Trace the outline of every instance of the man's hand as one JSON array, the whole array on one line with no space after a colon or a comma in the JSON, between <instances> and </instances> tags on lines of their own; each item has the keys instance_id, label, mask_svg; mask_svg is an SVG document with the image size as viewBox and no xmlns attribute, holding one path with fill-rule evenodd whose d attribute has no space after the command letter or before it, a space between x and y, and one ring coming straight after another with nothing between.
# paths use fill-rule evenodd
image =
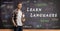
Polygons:
<instances>
[{"instance_id":1,"label":"man's hand","mask_svg":"<svg viewBox=\"0 0 60 31\"><path fill-rule=\"evenodd\" d=\"M18 25L14 24L15 27L18 27L16 26Z\"/></svg>"},{"instance_id":2,"label":"man's hand","mask_svg":"<svg viewBox=\"0 0 60 31\"><path fill-rule=\"evenodd\" d=\"M24 17L23 22L25 22L25 18Z\"/></svg>"},{"instance_id":3,"label":"man's hand","mask_svg":"<svg viewBox=\"0 0 60 31\"><path fill-rule=\"evenodd\" d=\"M15 24L14 20L11 21L13 21L13 25L16 27L17 27L16 22Z\"/></svg>"}]
</instances>

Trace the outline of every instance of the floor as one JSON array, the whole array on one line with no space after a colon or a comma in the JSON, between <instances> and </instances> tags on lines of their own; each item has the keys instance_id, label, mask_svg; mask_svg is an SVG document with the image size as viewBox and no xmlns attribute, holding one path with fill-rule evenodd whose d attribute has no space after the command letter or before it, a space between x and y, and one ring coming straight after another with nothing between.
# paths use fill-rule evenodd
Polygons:
<instances>
[{"instance_id":1,"label":"floor","mask_svg":"<svg viewBox=\"0 0 60 31\"><path fill-rule=\"evenodd\" d=\"M60 31L60 30L56 30L50 29L23 29L23 31ZM0 29L0 31L13 31L13 29Z\"/></svg>"}]
</instances>

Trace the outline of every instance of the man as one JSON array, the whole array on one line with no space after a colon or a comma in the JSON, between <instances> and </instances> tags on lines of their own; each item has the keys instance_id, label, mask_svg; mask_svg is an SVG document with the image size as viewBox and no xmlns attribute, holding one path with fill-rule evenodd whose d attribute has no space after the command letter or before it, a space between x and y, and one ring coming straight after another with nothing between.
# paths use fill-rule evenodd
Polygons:
<instances>
[{"instance_id":1,"label":"man","mask_svg":"<svg viewBox=\"0 0 60 31\"><path fill-rule=\"evenodd\" d=\"M15 30L13 31L22 31L23 22L25 21L25 17L24 19L25 16L22 12L21 10L22 6L22 2L20 2L19 4L18 2L17 9L16 8L14 12L13 10L13 15L12 19L13 23L16 28L14 28Z\"/></svg>"}]
</instances>

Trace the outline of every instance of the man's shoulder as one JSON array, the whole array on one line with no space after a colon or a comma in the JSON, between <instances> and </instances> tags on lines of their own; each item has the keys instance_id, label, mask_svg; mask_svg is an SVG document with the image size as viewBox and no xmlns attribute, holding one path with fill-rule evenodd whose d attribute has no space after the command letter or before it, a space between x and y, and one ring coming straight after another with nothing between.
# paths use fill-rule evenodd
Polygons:
<instances>
[{"instance_id":1,"label":"man's shoulder","mask_svg":"<svg viewBox=\"0 0 60 31\"><path fill-rule=\"evenodd\" d=\"M18 9L14 9L13 12L16 12L17 10Z\"/></svg>"},{"instance_id":2,"label":"man's shoulder","mask_svg":"<svg viewBox=\"0 0 60 31\"><path fill-rule=\"evenodd\" d=\"M16 12L18 10L16 9L13 11Z\"/></svg>"},{"instance_id":3,"label":"man's shoulder","mask_svg":"<svg viewBox=\"0 0 60 31\"><path fill-rule=\"evenodd\" d=\"M12 12L13 14L16 13L17 9L14 9Z\"/></svg>"}]
</instances>

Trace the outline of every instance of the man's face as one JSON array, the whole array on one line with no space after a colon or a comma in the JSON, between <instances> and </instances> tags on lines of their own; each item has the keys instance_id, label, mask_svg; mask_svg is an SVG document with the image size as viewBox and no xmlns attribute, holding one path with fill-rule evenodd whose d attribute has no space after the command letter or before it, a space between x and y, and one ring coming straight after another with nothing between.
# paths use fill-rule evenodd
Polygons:
<instances>
[{"instance_id":1,"label":"man's face","mask_svg":"<svg viewBox=\"0 0 60 31\"><path fill-rule=\"evenodd\" d=\"M21 9L22 7L22 3L18 4L18 9Z\"/></svg>"}]
</instances>

